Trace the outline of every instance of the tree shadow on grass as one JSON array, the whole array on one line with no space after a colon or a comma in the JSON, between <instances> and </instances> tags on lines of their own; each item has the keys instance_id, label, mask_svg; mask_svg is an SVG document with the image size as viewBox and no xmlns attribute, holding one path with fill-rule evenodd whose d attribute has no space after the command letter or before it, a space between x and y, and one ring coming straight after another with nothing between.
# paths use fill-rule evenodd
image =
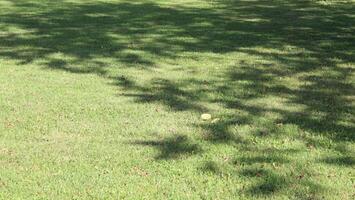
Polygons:
<instances>
[{"instance_id":1,"label":"tree shadow on grass","mask_svg":"<svg viewBox=\"0 0 355 200\"><path fill-rule=\"evenodd\" d=\"M315 1L232 1L213 1L214 7L210 8L185 7L177 6L173 8L151 3L74 3L53 1L29 3L25 1L14 1L9 12L6 8L0 15L0 57L17 61L18 64L39 63L46 68L66 71L72 73L84 73L95 74L105 77L124 90L123 96L131 97L135 103L155 102L165 105L175 111L189 111L199 113L207 109L202 105L206 102L220 104L229 114L220 113L221 120L211 124L198 124L206 133L204 139L212 144L223 143L233 146L244 152L254 150L257 155L251 158L239 158L239 162L250 165L262 162L279 164L287 162L282 157L276 156L270 158L262 154L264 149L257 147L252 140L277 139L277 133L292 138L297 138L316 147L327 148L337 151L337 146L355 140L353 63L355 59L355 30L353 26L355 19L351 14L354 9L354 3L334 3L328 6L322 5ZM256 59L252 62L235 58L235 63L226 70L212 75L206 84L204 80L187 78L176 81L161 77L152 79L141 85L128 77L107 75L110 68L140 68L144 70L154 67L163 60L176 61L182 53L213 53L221 60L225 54L242 53ZM270 195L291 187L290 181L274 169L246 169L238 174L247 177L253 176L260 180L260 184L250 188L248 193ZM156 141L137 141L132 144L157 147L162 153L156 159L175 159L181 156L199 153L199 147L183 136ZM251 102L270 96L283 99L283 106L288 107L297 106L297 110L255 104ZM253 126L263 131L249 130L253 138L243 138L234 131L236 126ZM342 164L348 166L353 164L352 160L342 156L326 158L320 162ZM321 187L306 179L298 184L310 187L315 194ZM296 135L285 135L283 125L293 125ZM277 115L276 119L264 117L269 113ZM267 119L269 126L257 122ZM295 78L296 84L289 81L280 81ZM318 142L315 138L322 138Z\"/></svg>"},{"instance_id":2,"label":"tree shadow on grass","mask_svg":"<svg viewBox=\"0 0 355 200\"><path fill-rule=\"evenodd\" d=\"M197 154L202 152L202 150L199 145L194 143L186 136L181 135L177 135L172 137L157 141L153 140L149 141L135 141L130 144L154 147L160 150L160 154L155 158L159 160L164 159L162 160L177 159L182 158L187 156Z\"/></svg>"},{"instance_id":3,"label":"tree shadow on grass","mask_svg":"<svg viewBox=\"0 0 355 200\"><path fill-rule=\"evenodd\" d=\"M40 59L51 61L51 54L60 53L74 60L66 63L70 66L73 61L78 64L99 58L107 58L112 59L127 66L138 65L150 66L154 65L154 60L148 58L152 56L174 58L178 56L178 52L187 51L216 51L223 52L234 51L235 45L231 46L234 36L231 31L223 32L221 25L217 27L213 26L222 22L222 16L210 9L178 9L162 7L152 3L90 3L84 4L78 3L60 2L60 6L53 3L45 3L31 4L24 1L15 1L12 6L15 11L1 14L1 29L4 33L1 37L1 44L3 48L0 52L1 57L17 60L21 64L30 63ZM216 41L212 44L206 43L212 36ZM206 35L206 30L214 29L213 33ZM206 19L210 21L210 25L203 25ZM7 30L12 28L20 30L14 32ZM180 40L180 37L190 38L190 40ZM46 65L55 68L50 61ZM225 33L231 36L226 38Z\"/></svg>"},{"instance_id":4,"label":"tree shadow on grass","mask_svg":"<svg viewBox=\"0 0 355 200\"><path fill-rule=\"evenodd\" d=\"M306 175L302 173L290 175L281 175L274 170L266 169L245 169L239 174L247 178L255 179L256 183L253 187L248 188L246 192L251 196L264 197L274 194L282 190L284 190L295 185L301 185L308 188L306 193L302 193L300 189L299 191L295 196L295 197L303 199L312 199L317 198L317 194L323 192L321 191L325 189L320 185L315 183L309 180Z\"/></svg>"},{"instance_id":5,"label":"tree shadow on grass","mask_svg":"<svg viewBox=\"0 0 355 200\"><path fill-rule=\"evenodd\" d=\"M328 164L343 166L352 167L354 167L355 165L355 160L354 156L348 155L346 156L336 156L328 157L320 161L327 163Z\"/></svg>"},{"instance_id":6,"label":"tree shadow on grass","mask_svg":"<svg viewBox=\"0 0 355 200\"><path fill-rule=\"evenodd\" d=\"M122 76L117 77L112 77L115 85L121 87L125 91L119 95L133 98L135 102L140 103L148 103L157 102L162 104L175 111L181 111L192 110L198 112L205 110L204 106L199 103L200 95L201 93L198 89L192 92L182 88L181 86L185 83L177 83L166 79L160 78L152 79L148 85L140 85L136 84L133 80L128 77Z\"/></svg>"}]
</instances>

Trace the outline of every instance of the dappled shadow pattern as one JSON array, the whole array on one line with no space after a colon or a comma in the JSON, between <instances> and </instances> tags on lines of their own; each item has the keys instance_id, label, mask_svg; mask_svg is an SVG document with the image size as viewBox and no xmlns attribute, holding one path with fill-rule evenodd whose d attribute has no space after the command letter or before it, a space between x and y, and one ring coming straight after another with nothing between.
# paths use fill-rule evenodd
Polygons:
<instances>
[{"instance_id":1,"label":"dappled shadow pattern","mask_svg":"<svg viewBox=\"0 0 355 200\"><path fill-rule=\"evenodd\" d=\"M223 24L223 17L218 13L208 9L181 9L166 8L150 3L107 3L103 2L82 4L69 2L51 5L51 3L29 3L25 1L16 1L14 6L17 12L1 14L0 24L4 34L0 35L2 48L0 56L17 60L23 64L28 63L45 58L47 66L79 73L81 70L73 71L69 69L78 65L93 61L97 58L109 58L127 64L150 66L154 64L153 60L148 58L152 55L171 58L178 56L177 52L186 51L211 51L226 52L235 50L236 46L233 42L236 36L232 30L226 32ZM59 60L54 59L50 56L57 53L69 58L69 63L64 60L58 65ZM6 30L13 27L21 29L24 31L18 34ZM95 73L98 69L89 70L83 69L83 73ZM191 41L180 40L180 37L190 38ZM212 24L204 25L207 18ZM212 44L208 42L213 38L215 42ZM96 68L103 68L99 64ZM65 63L71 66L65 67ZM19 49L17 47L28 47Z\"/></svg>"},{"instance_id":2,"label":"dappled shadow pattern","mask_svg":"<svg viewBox=\"0 0 355 200\"><path fill-rule=\"evenodd\" d=\"M258 183L253 186L247 190L247 194L248 193L253 196L258 196L263 197L263 196L275 193L296 183L300 185L303 185L309 188L307 193L301 193L295 194L295 198L306 199L314 199L318 197L315 195L325 189L321 187L321 186L310 181L306 174L303 173L286 175L281 175L275 172L275 170L265 169L246 169L241 172L241 175L248 178L257 179Z\"/></svg>"},{"instance_id":3,"label":"dappled shadow pattern","mask_svg":"<svg viewBox=\"0 0 355 200\"><path fill-rule=\"evenodd\" d=\"M334 3L328 6L320 4L316 1L299 0L279 1L213 1L214 8L202 8L177 6L173 8L151 3L78 3L60 2L60 6L53 2L47 4L35 3L27 3L19 0L13 2L14 11L0 13L0 58L16 60L18 64L39 63L46 68L66 71L72 73L88 73L102 76L110 80L123 91L119 95L129 97L136 103L159 103L177 111L201 112L208 110L202 105L206 103L221 105L220 120L214 123L194 124L205 131L204 139L212 143L224 143L232 145L244 152L251 151L259 155L249 158L237 158L235 162L247 165L262 163L278 165L292 161L281 156L282 150L270 157L262 153L264 149L257 147L256 141L273 138L288 137L302 141L309 148L325 148L340 152L340 156L325 158L321 162L346 166L353 166L353 159L348 154L338 150L336 146L355 141L354 75L355 49L355 18L351 14L355 8L355 3ZM146 70L176 61L182 53L212 53L221 61L224 55L231 54L233 62L228 68L219 70L212 74L209 80L182 77L178 80L171 80L165 77L153 78L142 83L124 75L107 75L112 68L134 68ZM276 169L250 169L235 172L242 176L260 179L258 184L248 190L251 195L270 195L291 186L294 182L284 175L278 174ZM200 152L200 147L185 137L180 136L158 141L136 141L131 144L156 147L160 152L156 159L173 159ZM304 166L299 174L299 184L309 188L313 194L321 190L320 186L303 177L307 170ZM282 106L260 104L263 100L270 97L280 100ZM233 53L250 56L249 61L233 57ZM247 127L248 136L241 135L236 128ZM217 172L217 167L210 163L204 169ZM287 135L288 128L293 128L294 135ZM275 114L274 119L266 115L271 113Z\"/></svg>"},{"instance_id":4,"label":"dappled shadow pattern","mask_svg":"<svg viewBox=\"0 0 355 200\"><path fill-rule=\"evenodd\" d=\"M149 85L143 85L145 86L138 85L132 80L125 76L122 76L112 79L115 80L115 85L122 87L125 92L120 95L134 98L136 102L141 103L159 102L167 106L173 110L178 111L188 110L201 111L206 109L197 101L201 98L200 95L201 92L198 90L192 91L194 92L184 90L179 85L179 83L175 83L169 80L160 78L154 79L151 81Z\"/></svg>"},{"instance_id":5,"label":"dappled shadow pattern","mask_svg":"<svg viewBox=\"0 0 355 200\"><path fill-rule=\"evenodd\" d=\"M211 173L218 176L223 177L238 176L238 179L242 178L246 182L252 182L248 187L242 187L238 189L238 192L243 193L249 196L254 197L266 198L270 195L272 195L282 191L286 191L292 188L298 187L298 189L294 195L295 198L304 199L311 199L318 198L326 188L325 188L319 183L314 182L312 179L314 172L310 171L307 167L300 163L291 163L293 162L291 158L302 150L296 149L264 149L255 147L254 149L248 149L249 153L248 156L237 156L237 158L226 162L220 163L209 161L203 164L203 165L200 169L206 173ZM294 165L294 169L289 171L279 171L279 168L285 164L289 164ZM307 188L307 192L301 192L306 188Z\"/></svg>"},{"instance_id":6,"label":"dappled shadow pattern","mask_svg":"<svg viewBox=\"0 0 355 200\"><path fill-rule=\"evenodd\" d=\"M350 167L354 167L355 165L355 160L354 156L339 156L337 157L333 156L335 157L330 157L326 158L323 160L322 161L328 164L338 165L342 165Z\"/></svg>"}]
</instances>

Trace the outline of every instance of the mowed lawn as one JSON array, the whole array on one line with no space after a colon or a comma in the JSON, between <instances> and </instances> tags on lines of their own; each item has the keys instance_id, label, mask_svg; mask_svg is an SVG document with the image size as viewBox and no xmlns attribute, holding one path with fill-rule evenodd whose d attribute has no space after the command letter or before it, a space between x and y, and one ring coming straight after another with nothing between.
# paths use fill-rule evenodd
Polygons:
<instances>
[{"instance_id":1,"label":"mowed lawn","mask_svg":"<svg viewBox=\"0 0 355 200\"><path fill-rule=\"evenodd\" d=\"M355 199L355 2L351 0L145 0L138 1L106 0L0 0L0 199L266 199ZM202 113L210 113L213 119L201 120Z\"/></svg>"}]
</instances>

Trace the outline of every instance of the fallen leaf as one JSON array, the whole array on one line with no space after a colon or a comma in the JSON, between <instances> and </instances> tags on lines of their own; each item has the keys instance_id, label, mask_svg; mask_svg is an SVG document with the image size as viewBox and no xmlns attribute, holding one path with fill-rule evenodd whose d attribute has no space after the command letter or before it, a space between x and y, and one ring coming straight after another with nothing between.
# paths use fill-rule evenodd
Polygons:
<instances>
[{"instance_id":1,"label":"fallen leaf","mask_svg":"<svg viewBox=\"0 0 355 200\"><path fill-rule=\"evenodd\" d=\"M273 162L272 164L273 168L275 168L276 170L277 166L276 163Z\"/></svg>"},{"instance_id":2,"label":"fallen leaf","mask_svg":"<svg viewBox=\"0 0 355 200\"><path fill-rule=\"evenodd\" d=\"M201 115L201 119L207 121L205 120L210 120L212 118L211 114L205 113Z\"/></svg>"}]
</instances>

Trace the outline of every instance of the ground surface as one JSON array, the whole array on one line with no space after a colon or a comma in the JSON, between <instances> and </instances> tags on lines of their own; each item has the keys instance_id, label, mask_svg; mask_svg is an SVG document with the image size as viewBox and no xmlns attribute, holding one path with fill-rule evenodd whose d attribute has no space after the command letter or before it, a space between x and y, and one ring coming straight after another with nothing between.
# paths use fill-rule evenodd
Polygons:
<instances>
[{"instance_id":1,"label":"ground surface","mask_svg":"<svg viewBox=\"0 0 355 200\"><path fill-rule=\"evenodd\" d=\"M145 1L81 0L54 1L48 0L0 0L0 199L242 199L354 199L355 131L355 12L355 1L282 0L278 1L238 0L150 0ZM203 113L211 113L212 120L202 121L199 116Z\"/></svg>"}]
</instances>

